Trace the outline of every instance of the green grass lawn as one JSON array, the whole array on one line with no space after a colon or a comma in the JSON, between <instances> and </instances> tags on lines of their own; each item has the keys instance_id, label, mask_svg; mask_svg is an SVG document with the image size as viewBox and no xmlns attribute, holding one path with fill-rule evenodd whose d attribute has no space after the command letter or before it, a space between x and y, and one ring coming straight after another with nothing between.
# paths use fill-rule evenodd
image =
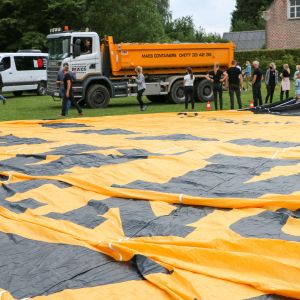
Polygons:
<instances>
[{"instance_id":1,"label":"green grass lawn","mask_svg":"<svg viewBox=\"0 0 300 300\"><path fill-rule=\"evenodd\" d=\"M59 115L61 111L61 102L54 102L50 96L37 96L28 93L20 97L15 97L9 94L4 96L8 97L6 105L2 105L0 101L0 121L17 120L42 119L60 119ZM138 114L168 112L179 112L184 110L184 104L150 103L144 95L143 100L147 103L148 107L147 112L140 112L137 102L135 97L119 98L111 99L109 106L104 109L93 109L83 108L84 117L89 117L113 115ZM242 92L242 97L243 107L249 107L249 102L253 99L251 90L246 92ZM224 109L229 109L229 94L226 90L223 95L224 101ZM206 110L206 103L198 103L196 105L196 111L202 111ZM68 118L77 117L77 111L72 107L69 112ZM279 100L280 87L277 87L275 93L274 101ZM262 91L264 100L266 93L264 85ZM211 102L212 110L214 110L214 106ZM291 95L295 94L294 93L293 89L290 94ZM237 105L235 101L235 109Z\"/></svg>"}]
</instances>

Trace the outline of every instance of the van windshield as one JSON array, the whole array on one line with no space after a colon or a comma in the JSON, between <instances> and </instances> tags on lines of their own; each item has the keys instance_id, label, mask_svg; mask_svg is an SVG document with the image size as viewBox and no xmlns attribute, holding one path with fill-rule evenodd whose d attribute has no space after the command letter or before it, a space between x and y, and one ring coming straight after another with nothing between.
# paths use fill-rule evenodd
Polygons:
<instances>
[{"instance_id":1,"label":"van windshield","mask_svg":"<svg viewBox=\"0 0 300 300\"><path fill-rule=\"evenodd\" d=\"M48 40L49 54L49 59L52 60L58 60L66 58L70 56L70 37L62 37L58 38L52 38Z\"/></svg>"}]
</instances>

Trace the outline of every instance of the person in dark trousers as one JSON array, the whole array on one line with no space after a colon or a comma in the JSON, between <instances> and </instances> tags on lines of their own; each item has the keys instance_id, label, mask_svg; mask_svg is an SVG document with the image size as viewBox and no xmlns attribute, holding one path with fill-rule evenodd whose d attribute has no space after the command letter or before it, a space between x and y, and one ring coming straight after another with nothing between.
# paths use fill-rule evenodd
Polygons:
<instances>
[{"instance_id":1,"label":"person in dark trousers","mask_svg":"<svg viewBox=\"0 0 300 300\"><path fill-rule=\"evenodd\" d=\"M227 75L221 70L220 69L219 63L215 63L214 66L214 70L210 71L207 75L206 78L212 82L213 82L213 90L214 100L215 110L218 110L218 95L219 97L220 110L224 109L223 108L223 100L222 96L223 90L223 82L227 79Z\"/></svg>"},{"instance_id":2,"label":"person in dark trousers","mask_svg":"<svg viewBox=\"0 0 300 300\"><path fill-rule=\"evenodd\" d=\"M2 101L4 105L5 103L6 105L6 99L2 94L1 96L3 86L4 86L1 73L0 74L0 101Z\"/></svg>"},{"instance_id":3,"label":"person in dark trousers","mask_svg":"<svg viewBox=\"0 0 300 300\"><path fill-rule=\"evenodd\" d=\"M233 59L231 66L227 71L226 73L228 77L229 86L230 104L230 109L233 110L234 108L234 94L236 94L238 105L240 110L242 108L241 93L241 89L243 85L243 80L242 73L241 69L237 67L237 62Z\"/></svg>"},{"instance_id":4,"label":"person in dark trousers","mask_svg":"<svg viewBox=\"0 0 300 300\"><path fill-rule=\"evenodd\" d=\"M263 75L263 74L260 68L259 67L259 62L257 61L253 61L253 65L254 69L252 83L252 90L253 94L254 106L262 105L263 104L262 102L261 83Z\"/></svg>"},{"instance_id":5,"label":"person in dark trousers","mask_svg":"<svg viewBox=\"0 0 300 300\"><path fill-rule=\"evenodd\" d=\"M69 68L68 64L64 64L64 80L63 78L64 86L64 94L62 107L62 111L61 116L66 116L68 113L68 103L69 101L74 105L77 110L79 115L82 115L82 110L76 100L74 99L72 86L73 80L72 76L69 72Z\"/></svg>"},{"instance_id":6,"label":"person in dark trousers","mask_svg":"<svg viewBox=\"0 0 300 300\"><path fill-rule=\"evenodd\" d=\"M284 91L286 96L285 99L287 99L289 98L290 84L290 73L291 75L290 69L288 64L284 64L283 66L283 70L280 76L282 78L281 87L280 100L282 101L284 97Z\"/></svg>"},{"instance_id":7,"label":"person in dark trousers","mask_svg":"<svg viewBox=\"0 0 300 300\"><path fill-rule=\"evenodd\" d=\"M59 86L60 96L62 99L64 96L64 77L65 75L64 68L67 64L68 67L68 63L64 63L63 66L63 68L58 71L57 75L56 84ZM76 80L76 74L73 72L69 70L69 72L71 75L73 80Z\"/></svg>"},{"instance_id":8,"label":"person in dark trousers","mask_svg":"<svg viewBox=\"0 0 300 300\"><path fill-rule=\"evenodd\" d=\"M187 74L184 77L183 86L184 84L185 102L185 107L186 111L188 108L188 104L191 100L192 110L193 112L194 110L195 103L194 96L194 89L193 89L195 77L193 74L192 68L189 67L185 70L187 70Z\"/></svg>"},{"instance_id":9,"label":"person in dark trousers","mask_svg":"<svg viewBox=\"0 0 300 300\"><path fill-rule=\"evenodd\" d=\"M139 102L140 108L141 111L145 111L147 108L147 106L143 103L142 98L142 96L144 92L146 89L145 78L143 74L143 70L142 67L138 66L135 69L135 71L137 75L137 77L133 76L132 79L134 79L137 83L138 92L137 93L137 101Z\"/></svg>"},{"instance_id":10,"label":"person in dark trousers","mask_svg":"<svg viewBox=\"0 0 300 300\"><path fill-rule=\"evenodd\" d=\"M278 70L277 72L275 63L270 63L269 68L266 72L265 79L265 81L267 89L267 95L265 99L265 103L268 103L269 98L271 104L273 100L273 97L276 85L278 84Z\"/></svg>"}]
</instances>

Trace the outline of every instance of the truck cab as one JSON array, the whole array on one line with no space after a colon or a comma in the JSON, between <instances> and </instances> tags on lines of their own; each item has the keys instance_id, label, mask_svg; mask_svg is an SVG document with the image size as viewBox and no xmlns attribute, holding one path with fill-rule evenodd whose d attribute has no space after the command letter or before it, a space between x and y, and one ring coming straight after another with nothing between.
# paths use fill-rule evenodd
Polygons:
<instances>
[{"instance_id":1,"label":"truck cab","mask_svg":"<svg viewBox=\"0 0 300 300\"><path fill-rule=\"evenodd\" d=\"M75 96L79 101L82 97L82 89L83 87L81 83L85 80L87 76L102 75L100 48L99 36L93 32L62 32L48 35L49 60L48 63L48 94L55 97L59 97L59 88L56 83L56 80L58 72L62 67L63 63L68 63L71 71L76 75L76 81L74 85L74 90ZM74 49L76 44L77 48L78 46L79 52L78 56L75 56Z\"/></svg>"}]
</instances>

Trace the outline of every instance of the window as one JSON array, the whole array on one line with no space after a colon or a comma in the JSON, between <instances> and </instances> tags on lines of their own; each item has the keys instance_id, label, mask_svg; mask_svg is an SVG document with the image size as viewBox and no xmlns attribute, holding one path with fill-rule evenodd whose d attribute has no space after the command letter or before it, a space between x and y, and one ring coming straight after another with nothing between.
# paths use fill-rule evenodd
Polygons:
<instances>
[{"instance_id":1,"label":"window","mask_svg":"<svg viewBox=\"0 0 300 300\"><path fill-rule=\"evenodd\" d=\"M34 56L16 56L14 57L16 68L19 71L38 70L44 70L46 69L46 65L47 63L45 58L44 57Z\"/></svg>"},{"instance_id":2,"label":"window","mask_svg":"<svg viewBox=\"0 0 300 300\"><path fill-rule=\"evenodd\" d=\"M11 66L11 61L10 57L4 57L2 60L2 62L4 70L6 70L10 68Z\"/></svg>"},{"instance_id":3,"label":"window","mask_svg":"<svg viewBox=\"0 0 300 300\"><path fill-rule=\"evenodd\" d=\"M291 19L296 18L300 18L300 0L290 0L289 3L290 4L289 7L289 16Z\"/></svg>"},{"instance_id":4,"label":"window","mask_svg":"<svg viewBox=\"0 0 300 300\"><path fill-rule=\"evenodd\" d=\"M80 50L81 55L90 54L92 53L92 38L82 37L74 37L73 43L75 44L76 42L76 40L78 44L80 40Z\"/></svg>"},{"instance_id":5,"label":"window","mask_svg":"<svg viewBox=\"0 0 300 300\"><path fill-rule=\"evenodd\" d=\"M52 38L48 40L49 55L49 59L54 60L61 60L66 58L70 56L70 37L61 37L57 38Z\"/></svg>"}]
</instances>

